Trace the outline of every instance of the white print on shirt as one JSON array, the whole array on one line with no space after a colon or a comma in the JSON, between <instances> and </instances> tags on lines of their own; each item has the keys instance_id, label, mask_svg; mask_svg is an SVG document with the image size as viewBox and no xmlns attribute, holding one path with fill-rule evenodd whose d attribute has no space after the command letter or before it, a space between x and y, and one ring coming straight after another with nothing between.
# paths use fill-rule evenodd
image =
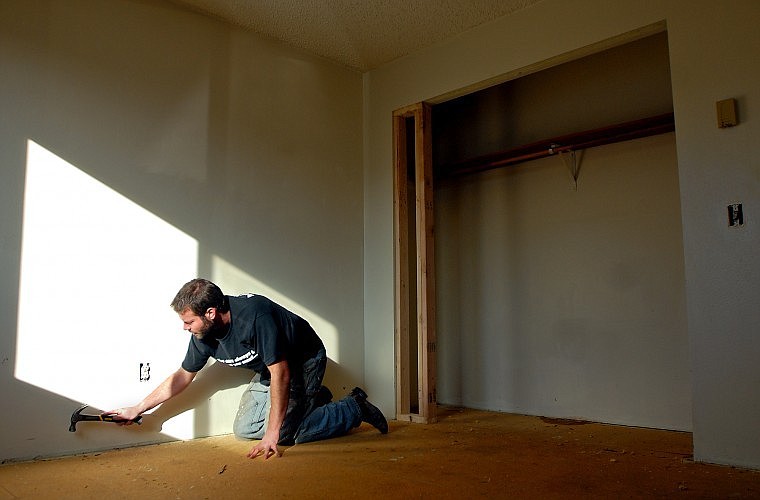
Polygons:
<instances>
[{"instance_id":1,"label":"white print on shirt","mask_svg":"<svg viewBox=\"0 0 760 500\"><path fill-rule=\"evenodd\" d=\"M233 359L217 359L217 361L231 366L239 366L247 364L253 361L258 355L254 350L252 350L244 354Z\"/></svg>"}]
</instances>

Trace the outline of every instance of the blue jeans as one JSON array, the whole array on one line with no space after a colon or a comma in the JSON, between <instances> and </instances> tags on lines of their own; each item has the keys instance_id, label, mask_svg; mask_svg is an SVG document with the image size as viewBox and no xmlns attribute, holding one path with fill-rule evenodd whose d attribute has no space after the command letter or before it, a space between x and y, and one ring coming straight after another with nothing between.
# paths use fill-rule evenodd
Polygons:
<instances>
[{"instance_id":1,"label":"blue jeans","mask_svg":"<svg viewBox=\"0 0 760 500\"><path fill-rule=\"evenodd\" d=\"M323 349L317 356L306 361L301 370L291 370L291 380L290 395L284 423L280 433L279 443L285 445L315 441L344 435L361 424L361 411L355 399L349 396L341 400L319 406L315 406L315 398L321 386L326 366L326 355ZM259 374L256 374L242 396L233 427L234 434L238 437L246 439L261 439L266 431L270 405L269 385L261 383Z\"/></svg>"}]
</instances>

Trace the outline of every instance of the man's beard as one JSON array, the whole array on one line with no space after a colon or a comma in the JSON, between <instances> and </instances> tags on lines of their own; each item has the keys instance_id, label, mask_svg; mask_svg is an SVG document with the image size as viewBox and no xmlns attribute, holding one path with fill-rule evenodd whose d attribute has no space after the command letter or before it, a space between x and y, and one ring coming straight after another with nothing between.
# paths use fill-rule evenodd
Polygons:
<instances>
[{"instance_id":1,"label":"man's beard","mask_svg":"<svg viewBox=\"0 0 760 500\"><path fill-rule=\"evenodd\" d=\"M198 332L191 332L197 339L201 340L206 337L209 333L213 331L214 327L214 323L210 320L204 317L201 317L203 324L201 328Z\"/></svg>"}]
</instances>

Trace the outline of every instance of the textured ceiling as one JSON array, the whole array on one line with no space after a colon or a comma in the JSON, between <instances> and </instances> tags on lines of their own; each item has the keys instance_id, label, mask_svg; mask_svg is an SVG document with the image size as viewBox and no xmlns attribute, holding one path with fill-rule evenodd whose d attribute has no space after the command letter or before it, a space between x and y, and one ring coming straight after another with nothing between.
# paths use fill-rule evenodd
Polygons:
<instances>
[{"instance_id":1,"label":"textured ceiling","mask_svg":"<svg viewBox=\"0 0 760 500\"><path fill-rule=\"evenodd\" d=\"M175 4L216 17L254 32L361 71L366 71L508 14L524 8L541 0L169 0Z\"/></svg>"}]
</instances>

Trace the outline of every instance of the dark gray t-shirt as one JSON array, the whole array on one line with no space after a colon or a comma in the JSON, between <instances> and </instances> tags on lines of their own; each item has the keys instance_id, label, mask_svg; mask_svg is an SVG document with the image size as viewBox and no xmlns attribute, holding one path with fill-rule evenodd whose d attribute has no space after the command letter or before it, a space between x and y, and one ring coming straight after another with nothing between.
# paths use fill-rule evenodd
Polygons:
<instances>
[{"instance_id":1,"label":"dark gray t-shirt","mask_svg":"<svg viewBox=\"0 0 760 500\"><path fill-rule=\"evenodd\" d=\"M315 356L318 351L324 348L322 342L307 321L267 298L259 295L245 295L235 297L228 296L231 316L231 323L228 331L219 338L209 334L202 340L191 337L182 367L189 372L198 372L211 357L224 364L251 369L261 374L261 380L266 381L271 378L267 366L286 358L292 371L298 371L305 361Z\"/></svg>"}]
</instances>

